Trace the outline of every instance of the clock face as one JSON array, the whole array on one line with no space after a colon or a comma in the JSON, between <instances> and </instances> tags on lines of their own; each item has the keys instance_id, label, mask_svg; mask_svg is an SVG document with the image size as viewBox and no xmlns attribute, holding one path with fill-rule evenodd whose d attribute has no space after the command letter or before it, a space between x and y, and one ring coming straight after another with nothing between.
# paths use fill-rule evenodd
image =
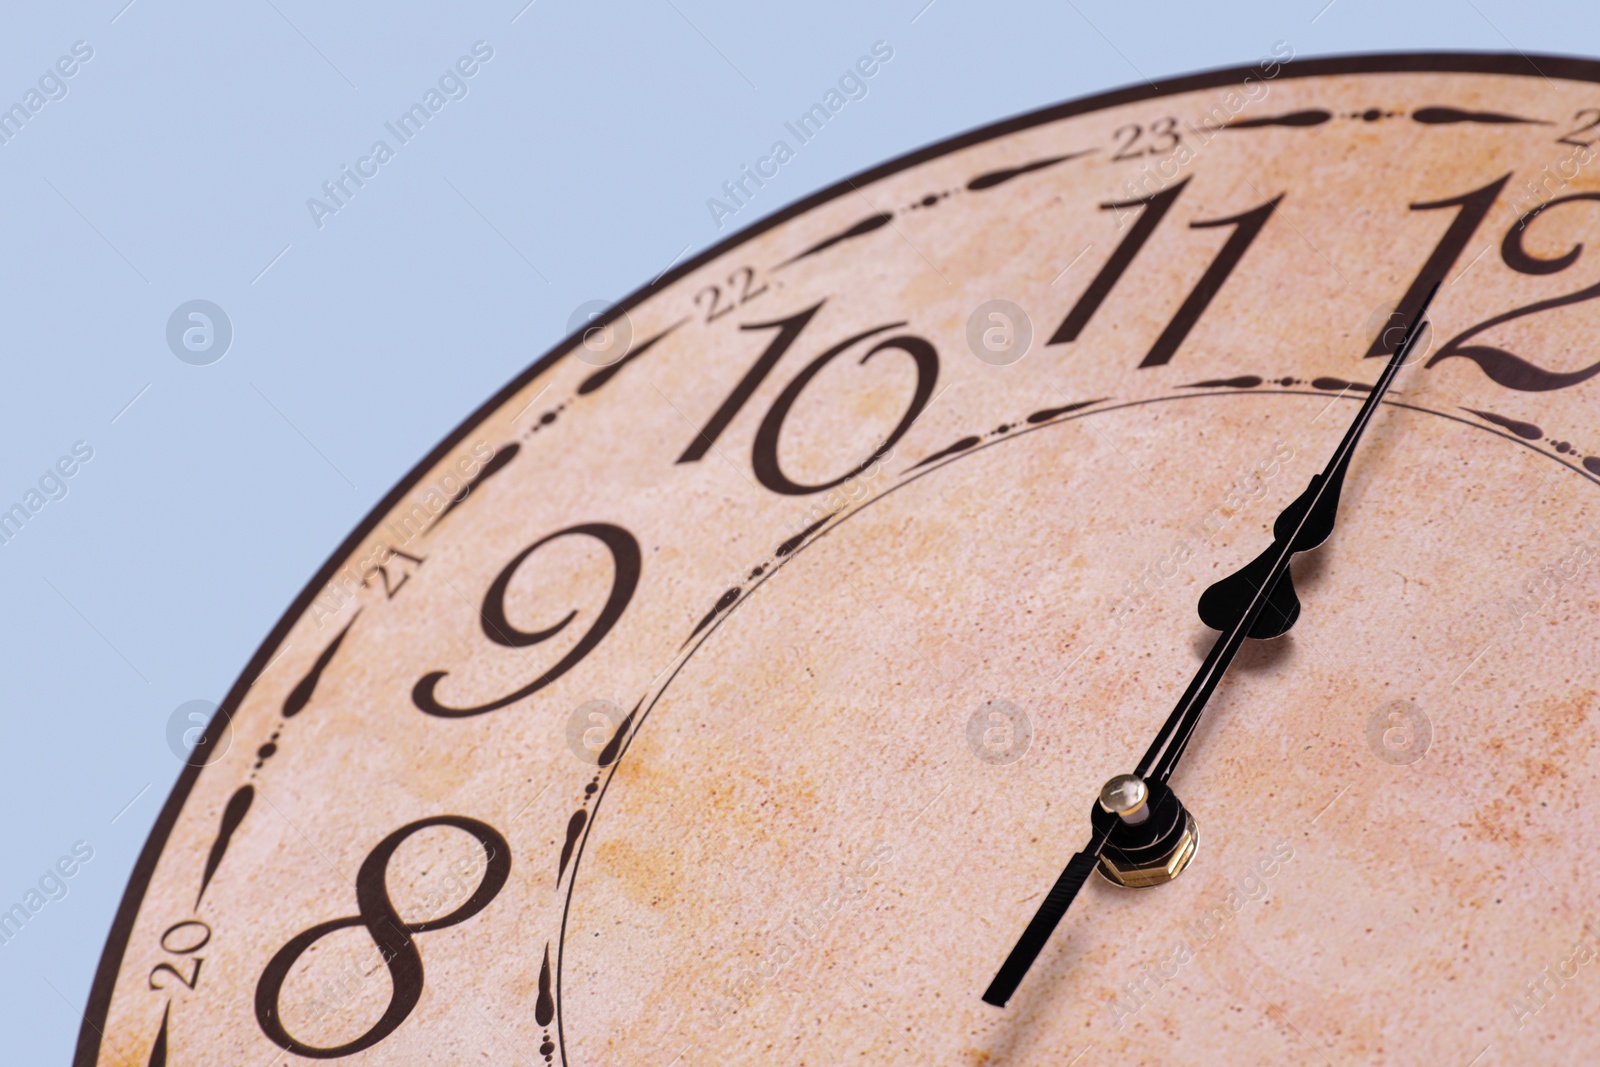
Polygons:
<instances>
[{"instance_id":1,"label":"clock face","mask_svg":"<svg viewBox=\"0 0 1600 1067\"><path fill-rule=\"evenodd\" d=\"M1592 341L1600 312L1600 64L1435 55L1263 64L1067 104L956 138L830 189L722 244L625 302L530 368L450 435L338 550L248 666L162 813L114 927L89 1008L78 1064L515 1064L1589 1062L1600 1001L1594 870L1600 818L1580 801L1600 784L1600 368ZM1334 537L1294 565L1304 614L1285 638L1245 646L1171 782L1195 818L1199 850L1176 881L1134 890L1093 877L1006 1009L979 997L1088 827L1101 782L1133 766L1211 643L1196 598L1268 545L1273 520L1332 453L1408 317L1438 280L1426 353L1401 372L1351 464Z\"/></svg>"}]
</instances>

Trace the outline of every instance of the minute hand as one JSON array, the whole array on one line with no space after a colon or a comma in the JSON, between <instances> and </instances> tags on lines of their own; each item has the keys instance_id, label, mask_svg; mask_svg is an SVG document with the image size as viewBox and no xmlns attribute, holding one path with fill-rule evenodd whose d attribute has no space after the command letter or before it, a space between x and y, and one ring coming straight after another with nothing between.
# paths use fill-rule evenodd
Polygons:
<instances>
[{"instance_id":1,"label":"minute hand","mask_svg":"<svg viewBox=\"0 0 1600 1067\"><path fill-rule=\"evenodd\" d=\"M1280 514L1274 525L1274 542L1258 559L1209 588L1199 601L1201 620L1223 632L1134 772L1142 778L1166 782L1184 752L1206 703L1246 637L1273 638L1289 630L1301 609L1292 584L1290 565L1293 555L1323 544L1334 528L1341 489L1352 454L1378 406L1421 333L1425 313L1438 288L1437 282L1425 297L1403 339L1322 472L1313 478L1307 489Z\"/></svg>"},{"instance_id":2,"label":"minute hand","mask_svg":"<svg viewBox=\"0 0 1600 1067\"><path fill-rule=\"evenodd\" d=\"M1275 637L1287 631L1300 613L1292 585L1289 568L1292 555L1322 543L1333 529L1340 488L1357 442L1421 332L1422 318L1437 289L1436 284L1423 302L1397 349L1323 472L1313 478L1307 490L1281 513L1274 525L1274 543L1260 558L1208 590L1199 604L1203 621L1223 631L1141 762L1135 776L1148 782L1153 776L1163 787L1182 754L1205 706L1246 637ZM1104 853L1116 824L1114 820L1100 824L1083 850L1073 855L985 992L982 1000L996 1006L1005 1006Z\"/></svg>"}]
</instances>

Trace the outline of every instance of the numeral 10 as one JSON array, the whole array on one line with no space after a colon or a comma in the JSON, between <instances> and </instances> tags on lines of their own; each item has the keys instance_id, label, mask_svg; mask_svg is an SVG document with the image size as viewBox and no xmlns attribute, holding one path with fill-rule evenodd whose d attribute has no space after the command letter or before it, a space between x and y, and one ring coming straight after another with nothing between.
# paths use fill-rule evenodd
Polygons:
<instances>
[{"instance_id":1,"label":"numeral 10","mask_svg":"<svg viewBox=\"0 0 1600 1067\"><path fill-rule=\"evenodd\" d=\"M859 465L832 479L814 485L795 482L781 468L778 458L778 441L789 412L811 380L830 363L856 345L906 323L892 322L857 333L835 344L816 357L792 379L769 408L756 433L752 448L752 467L758 481L769 490L786 495L807 495L836 487L872 466L902 438L932 398L939 373L939 358L933 346L925 338L902 333L876 341L857 362L864 364L883 351L897 351L914 361L917 385L900 421L879 446ZM681 464L701 461L822 307L821 302L787 319L740 326L744 331L777 331L771 342L675 462Z\"/></svg>"}]
</instances>

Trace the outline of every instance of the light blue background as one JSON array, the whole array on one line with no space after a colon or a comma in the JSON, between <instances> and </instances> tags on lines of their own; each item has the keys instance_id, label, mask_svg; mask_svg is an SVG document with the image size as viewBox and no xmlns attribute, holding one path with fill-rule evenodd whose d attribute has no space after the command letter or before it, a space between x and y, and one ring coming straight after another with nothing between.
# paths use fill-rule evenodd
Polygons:
<instances>
[{"instance_id":1,"label":"light blue background","mask_svg":"<svg viewBox=\"0 0 1600 1067\"><path fill-rule=\"evenodd\" d=\"M14 902L79 839L95 856L0 954L0 1056L7 1064L67 1063L98 956L131 867L179 767L164 738L169 714L189 699L219 700L299 588L386 490L471 410L563 335L578 304L619 298L730 231L857 170L971 127L1083 94L1199 69L1252 62L1286 40L1300 57L1356 51L1441 49L1600 53L1600 9L1491 0L1182 3L814 2L786 6L694 0L311 4L303 0L134 0L10 6L0 37L0 106L19 99L79 39L95 54L0 152L0 360L0 510L19 500L53 461L84 439L95 455L1 553L0 908ZM705 204L880 38L895 51L869 88L720 231ZM478 39L495 49L469 86L319 231L305 202L368 146ZM194 297L223 306L236 332L225 359L201 368L178 361L164 342L168 314Z\"/></svg>"}]
</instances>

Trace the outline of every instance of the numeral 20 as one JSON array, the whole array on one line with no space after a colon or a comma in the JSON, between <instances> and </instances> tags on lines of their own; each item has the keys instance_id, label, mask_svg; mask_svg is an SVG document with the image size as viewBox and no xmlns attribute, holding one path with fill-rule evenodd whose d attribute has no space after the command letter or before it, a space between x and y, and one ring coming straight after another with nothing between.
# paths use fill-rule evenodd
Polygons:
<instances>
[{"instance_id":1,"label":"numeral 20","mask_svg":"<svg viewBox=\"0 0 1600 1067\"><path fill-rule=\"evenodd\" d=\"M158 963L149 974L149 989L162 991L167 986L156 984L156 974L169 973L181 984L191 990L195 989L204 957L192 956L209 942L213 932L207 924L199 920L185 920L171 926L160 936L160 944L164 950L176 956L190 956L191 972L186 976L170 963ZM168 943L174 936L189 927L198 927L198 932L185 933L177 946Z\"/></svg>"}]
</instances>

